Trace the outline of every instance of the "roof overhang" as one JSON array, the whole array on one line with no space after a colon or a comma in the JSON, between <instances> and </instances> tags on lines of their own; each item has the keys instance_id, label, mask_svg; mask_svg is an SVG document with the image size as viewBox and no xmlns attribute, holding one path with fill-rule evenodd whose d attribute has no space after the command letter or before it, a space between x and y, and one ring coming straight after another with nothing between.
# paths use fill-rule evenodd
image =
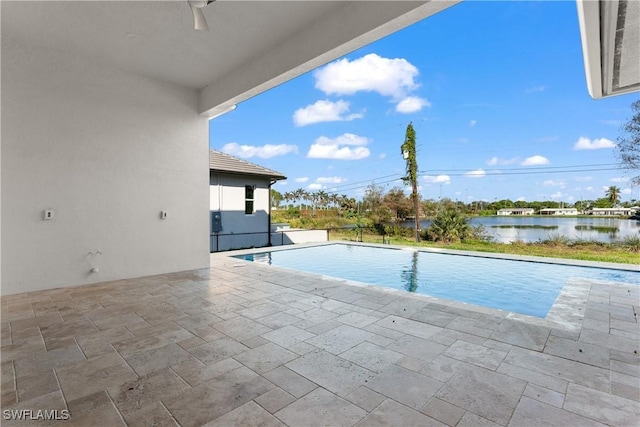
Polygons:
<instances>
[{"instance_id":1,"label":"roof overhang","mask_svg":"<svg viewBox=\"0 0 640 427\"><path fill-rule=\"evenodd\" d=\"M262 1L218 0L203 9L210 31L196 31L188 2L184 0L130 1L15 1L1 0L0 7L2 18L2 35L88 58L110 66L197 90L199 94L199 113L212 118L228 111L241 102L449 7L461 0L321 0Z\"/></svg>"},{"instance_id":2,"label":"roof overhang","mask_svg":"<svg viewBox=\"0 0 640 427\"><path fill-rule=\"evenodd\" d=\"M634 0L577 0L577 5L586 77L589 94L595 99L639 91L640 87L640 1Z\"/></svg>"}]
</instances>

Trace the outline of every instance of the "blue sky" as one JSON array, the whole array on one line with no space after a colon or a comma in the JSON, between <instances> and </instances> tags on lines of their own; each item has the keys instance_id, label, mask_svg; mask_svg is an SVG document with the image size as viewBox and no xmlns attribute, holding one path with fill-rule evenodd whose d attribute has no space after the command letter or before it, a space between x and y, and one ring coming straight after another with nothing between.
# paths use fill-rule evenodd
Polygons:
<instances>
[{"instance_id":1,"label":"blue sky","mask_svg":"<svg viewBox=\"0 0 640 427\"><path fill-rule=\"evenodd\" d=\"M551 200L568 202L603 197L606 188L614 184L622 189L622 200L640 199L640 189L629 185L629 174L618 168L613 148L621 126L631 115L630 105L640 97L637 93L594 101L587 92L575 1L505 2L466 1L238 105L237 109L210 121L210 147L279 171L289 178L273 187L282 192L303 188L360 197L371 182L390 188L399 185L406 166L400 151L408 122L413 123L417 136L420 193L423 199L445 197L463 201L504 199L536 201Z\"/></svg>"}]
</instances>

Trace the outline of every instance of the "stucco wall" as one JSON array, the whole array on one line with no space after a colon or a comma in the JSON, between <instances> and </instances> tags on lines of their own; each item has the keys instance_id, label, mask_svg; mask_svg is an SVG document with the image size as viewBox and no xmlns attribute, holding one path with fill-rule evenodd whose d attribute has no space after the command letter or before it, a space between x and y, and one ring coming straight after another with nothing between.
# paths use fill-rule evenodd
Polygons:
<instances>
[{"instance_id":1,"label":"stucco wall","mask_svg":"<svg viewBox=\"0 0 640 427\"><path fill-rule=\"evenodd\" d=\"M222 223L222 230L219 237L211 239L211 250L223 250L266 246L268 238L269 181L265 178L228 174L210 173L210 211L221 211ZM245 214L245 185L255 185L254 196L254 213L250 215ZM265 234L226 236L230 234L245 233L253 233L256 232Z\"/></svg>"},{"instance_id":2,"label":"stucco wall","mask_svg":"<svg viewBox=\"0 0 640 427\"><path fill-rule=\"evenodd\" d=\"M29 44L9 37L2 37L2 113L1 179L2 201L2 294L6 294L208 267L208 124L207 119L197 114L198 96L195 90L175 86L106 66L96 61ZM53 220L43 221L44 209L54 209ZM159 219L162 209L168 212L167 220ZM90 273L92 267L100 272Z\"/></svg>"}]
</instances>

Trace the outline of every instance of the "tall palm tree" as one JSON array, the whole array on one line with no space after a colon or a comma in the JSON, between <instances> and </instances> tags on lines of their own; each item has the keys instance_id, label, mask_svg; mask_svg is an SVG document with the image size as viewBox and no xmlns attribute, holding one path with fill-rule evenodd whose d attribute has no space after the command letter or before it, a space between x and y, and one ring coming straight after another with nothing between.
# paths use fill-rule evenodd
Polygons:
<instances>
[{"instance_id":1,"label":"tall palm tree","mask_svg":"<svg viewBox=\"0 0 640 427\"><path fill-rule=\"evenodd\" d=\"M621 192L620 188L616 186L610 186L606 191L605 195L611 203L615 206L619 200Z\"/></svg>"}]
</instances>

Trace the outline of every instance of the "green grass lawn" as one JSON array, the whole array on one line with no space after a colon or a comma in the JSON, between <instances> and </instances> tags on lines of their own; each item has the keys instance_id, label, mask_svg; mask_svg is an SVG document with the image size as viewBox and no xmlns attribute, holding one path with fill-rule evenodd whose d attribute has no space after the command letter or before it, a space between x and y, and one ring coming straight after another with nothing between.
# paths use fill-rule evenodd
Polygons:
<instances>
[{"instance_id":1,"label":"green grass lawn","mask_svg":"<svg viewBox=\"0 0 640 427\"><path fill-rule=\"evenodd\" d=\"M625 248L613 245L588 242L571 244L559 243L515 243L509 244L478 241L447 244L431 242L423 242L417 243L413 240L405 237L387 237L384 242L397 245L414 246L460 250L499 253L558 258L575 259L589 261L631 264L640 265L640 253L631 251ZM329 240L343 240L356 241L355 231L330 230ZM374 243L383 243L382 236L364 233L363 242Z\"/></svg>"}]
</instances>

